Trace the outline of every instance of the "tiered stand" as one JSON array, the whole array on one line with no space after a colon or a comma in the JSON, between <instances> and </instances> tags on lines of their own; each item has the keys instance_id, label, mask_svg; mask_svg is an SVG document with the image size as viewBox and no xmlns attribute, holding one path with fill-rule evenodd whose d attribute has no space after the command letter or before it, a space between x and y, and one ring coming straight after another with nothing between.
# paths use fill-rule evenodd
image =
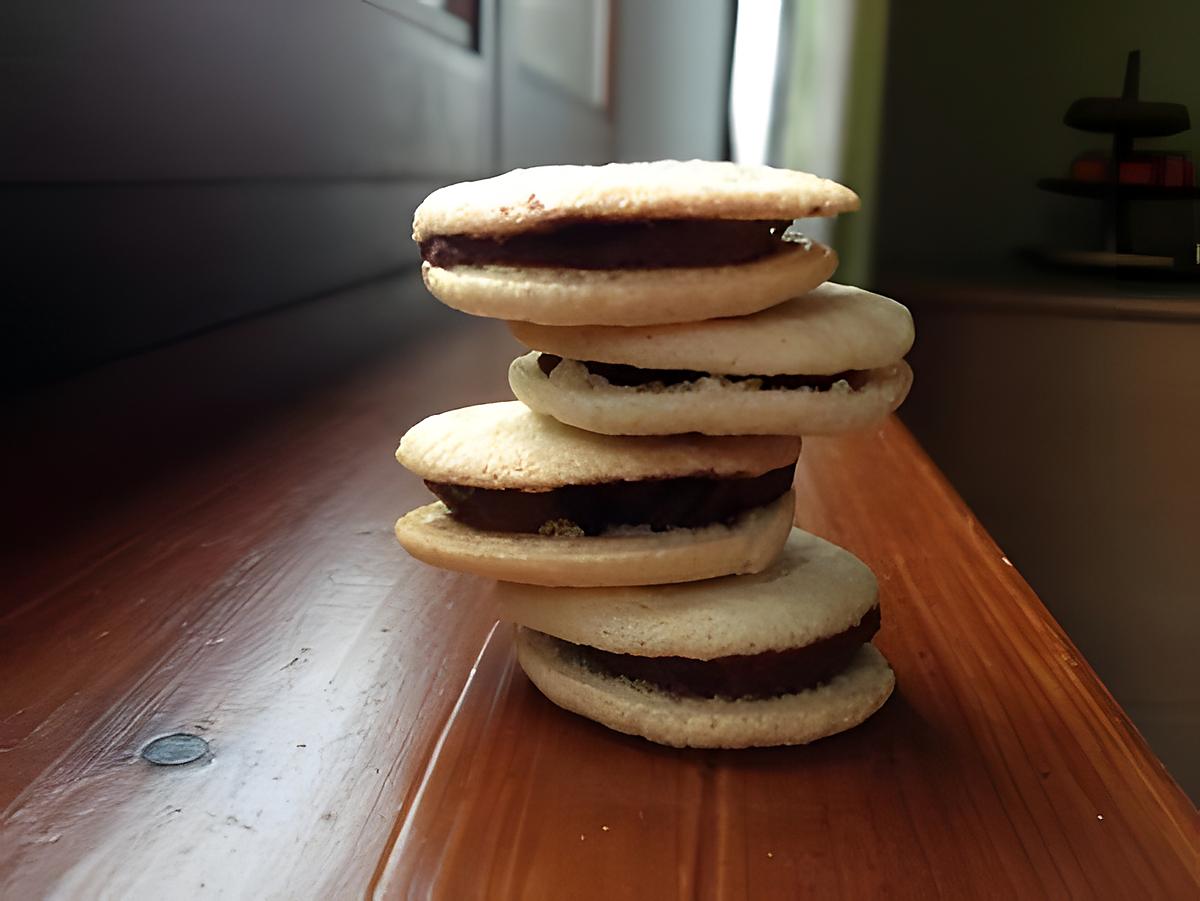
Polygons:
<instances>
[{"instance_id":1,"label":"tiered stand","mask_svg":"<svg viewBox=\"0 0 1200 901\"><path fill-rule=\"evenodd\" d=\"M1099 199L1104 202L1105 246L1102 250L1064 250L1036 249L1033 254L1042 261L1066 266L1130 270L1200 278L1200 242L1193 226L1190 252L1174 256L1150 255L1134 252L1130 231L1130 211L1132 203L1147 201L1193 201L1200 197L1200 189L1194 185L1170 186L1119 182L1120 163L1134 159L1133 142L1138 138L1170 136L1188 130L1191 125L1187 109L1183 104L1139 100L1140 51L1132 51L1128 55L1122 96L1082 98L1072 103L1064 116L1064 124L1079 130L1112 135L1112 156L1107 180L1089 181L1072 178L1041 178L1037 183L1038 188L1070 196Z\"/></svg>"}]
</instances>

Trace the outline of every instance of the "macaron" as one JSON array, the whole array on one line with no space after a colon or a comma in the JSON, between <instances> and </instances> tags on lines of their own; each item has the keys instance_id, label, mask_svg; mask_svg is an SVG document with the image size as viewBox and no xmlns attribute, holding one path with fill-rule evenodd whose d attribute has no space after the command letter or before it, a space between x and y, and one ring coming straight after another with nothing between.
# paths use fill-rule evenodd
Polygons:
<instances>
[{"instance_id":1,"label":"macaron","mask_svg":"<svg viewBox=\"0 0 1200 901\"><path fill-rule=\"evenodd\" d=\"M424 480L438 500L402 516L394 528L399 542L416 558L439 567L533 585L590 587L674 583L763 570L771 563L784 544L794 516L793 475L800 448L799 438L779 436L713 436L625 437L600 435L570 427L514 401L467 407L427 418L405 433L396 455L402 464Z\"/></svg>"},{"instance_id":2,"label":"macaron","mask_svg":"<svg viewBox=\"0 0 1200 901\"><path fill-rule=\"evenodd\" d=\"M903 359L914 340L912 317L902 304L856 287L827 283L774 307L746 316L669 325L633 327L597 326L562 327L512 321L510 331L533 352L514 360L508 378L514 394L533 409L579 428L611 435L661 435L691 431L709 435L818 435L850 431L875 424L901 403L911 387L912 371Z\"/></svg>"},{"instance_id":3,"label":"macaron","mask_svg":"<svg viewBox=\"0 0 1200 901\"><path fill-rule=\"evenodd\" d=\"M416 210L412 231L423 258L422 274L429 290L446 305L474 315L555 325L648 325L747 314L766 308L828 280L838 264L835 252L793 230L794 219L825 216L858 209L859 199L849 188L808 173L722 162L669 160L645 163L616 163L603 166L553 166L514 170L494 178L451 185L434 192Z\"/></svg>"},{"instance_id":4,"label":"macaron","mask_svg":"<svg viewBox=\"0 0 1200 901\"><path fill-rule=\"evenodd\" d=\"M536 687L555 704L621 732L675 747L731 748L803 744L857 726L882 706L893 690L895 678L883 655L870 643L880 624L877 583L871 571L849 552L799 529L792 529L780 556L763 572L678 585L587 589L542 588L501 582L494 588L503 616L518 626L516 642L519 663Z\"/></svg>"}]
</instances>

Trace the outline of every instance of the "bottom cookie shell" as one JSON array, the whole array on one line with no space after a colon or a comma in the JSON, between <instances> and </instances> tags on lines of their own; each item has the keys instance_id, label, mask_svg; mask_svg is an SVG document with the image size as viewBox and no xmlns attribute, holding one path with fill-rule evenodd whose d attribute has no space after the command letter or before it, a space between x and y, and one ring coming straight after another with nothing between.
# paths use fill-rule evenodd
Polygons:
<instances>
[{"instance_id":1,"label":"bottom cookie shell","mask_svg":"<svg viewBox=\"0 0 1200 901\"><path fill-rule=\"evenodd\" d=\"M871 644L865 644L842 673L816 689L764 699L681 698L644 684L599 673L585 667L566 645L534 630L518 627L516 644L519 663L535 686L555 704L618 731L672 747L737 748L803 744L850 729L866 720L882 706L894 689L894 675L884 656Z\"/></svg>"},{"instance_id":2,"label":"bottom cookie shell","mask_svg":"<svg viewBox=\"0 0 1200 901\"><path fill-rule=\"evenodd\" d=\"M539 368L536 351L515 359L509 368L509 385L518 399L536 411L583 430L612 435L656 435L695 432L710 435L817 435L842 433L875 425L903 402L912 384L912 371L905 361L863 372L864 384L854 389L844 380L825 390L805 389L758 390L749 382L731 382L716 375L669 386L658 384L627 386L611 385L604 379L591 375L580 361L564 360L548 375Z\"/></svg>"},{"instance_id":3,"label":"bottom cookie shell","mask_svg":"<svg viewBox=\"0 0 1200 901\"><path fill-rule=\"evenodd\" d=\"M483 531L456 521L441 502L413 510L396 522L397 539L413 557L435 566L518 583L555 587L603 587L676 583L763 571L778 556L790 532L794 513L794 493L791 489L769 504L743 513L730 525L717 524L693 529L684 528L655 532L645 529L617 529L598 536L563 536Z\"/></svg>"}]
</instances>

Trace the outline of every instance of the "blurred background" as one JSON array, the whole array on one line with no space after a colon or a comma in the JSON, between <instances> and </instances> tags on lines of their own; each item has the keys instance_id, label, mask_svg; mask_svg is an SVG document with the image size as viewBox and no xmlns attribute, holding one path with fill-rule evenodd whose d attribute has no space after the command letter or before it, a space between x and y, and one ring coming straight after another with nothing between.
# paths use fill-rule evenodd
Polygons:
<instances>
[{"instance_id":1,"label":"blurred background","mask_svg":"<svg viewBox=\"0 0 1200 901\"><path fill-rule=\"evenodd\" d=\"M464 324L422 293L410 231L412 209L435 186L533 164L694 157L768 163L814 171L852 185L864 199L861 213L805 226L843 257L838 279L882 290L912 307L917 323L916 386L901 415L1194 799L1200 794L1200 225L1193 162L1200 135L1171 103L1200 114L1200 2L1093 0L968 4L946 0L283 0L119 0L80 6L9 0L0 12L0 230L7 313L0 340L7 413L5 484L13 558L51 541L55 522L118 503L131 484L183 465L264 416L380 358ZM150 381L126 364L151 354L175 361ZM1127 103L1074 107L1081 98L1119 98ZM1132 93L1126 72L1132 50L1140 51ZM197 336L236 328L219 346ZM1113 135L1135 127L1133 148Z\"/></svg>"}]
</instances>

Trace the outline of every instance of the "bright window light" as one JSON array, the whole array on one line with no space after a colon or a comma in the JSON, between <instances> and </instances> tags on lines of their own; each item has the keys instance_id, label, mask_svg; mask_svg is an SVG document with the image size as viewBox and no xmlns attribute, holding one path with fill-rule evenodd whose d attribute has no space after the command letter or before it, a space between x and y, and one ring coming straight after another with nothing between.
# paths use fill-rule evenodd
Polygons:
<instances>
[{"instance_id":1,"label":"bright window light","mask_svg":"<svg viewBox=\"0 0 1200 901\"><path fill-rule=\"evenodd\" d=\"M781 23L782 0L755 0L739 3L737 9L731 82L730 103L731 142L733 160L740 163L763 164L768 163L769 141Z\"/></svg>"}]
</instances>

